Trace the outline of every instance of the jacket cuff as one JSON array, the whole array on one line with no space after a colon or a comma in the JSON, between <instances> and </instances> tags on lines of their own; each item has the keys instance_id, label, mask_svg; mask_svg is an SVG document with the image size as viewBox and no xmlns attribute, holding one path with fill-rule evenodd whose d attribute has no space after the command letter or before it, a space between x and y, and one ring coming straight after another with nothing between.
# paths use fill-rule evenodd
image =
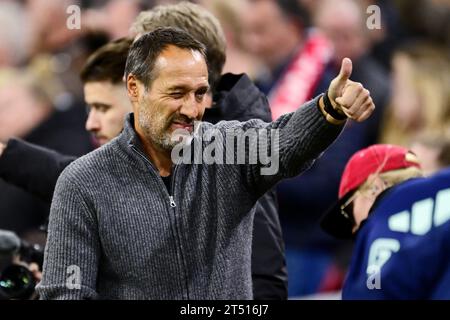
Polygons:
<instances>
[{"instance_id":1,"label":"jacket cuff","mask_svg":"<svg viewBox=\"0 0 450 320\"><path fill-rule=\"evenodd\" d=\"M318 107L321 112L324 116L327 121L328 122L335 125L341 125L345 123L347 119L337 119L331 115L325 110L324 95L323 93L319 98L317 104Z\"/></svg>"}]
</instances>

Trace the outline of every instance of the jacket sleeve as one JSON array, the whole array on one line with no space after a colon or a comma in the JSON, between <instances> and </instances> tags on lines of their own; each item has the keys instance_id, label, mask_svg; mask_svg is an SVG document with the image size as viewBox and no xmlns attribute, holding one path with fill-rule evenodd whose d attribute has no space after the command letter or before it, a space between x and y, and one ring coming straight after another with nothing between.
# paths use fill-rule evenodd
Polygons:
<instances>
[{"instance_id":1,"label":"jacket sleeve","mask_svg":"<svg viewBox=\"0 0 450 320\"><path fill-rule=\"evenodd\" d=\"M255 200L271 188L282 179L296 176L310 167L313 163L339 135L345 124L337 125L329 123L317 106L319 96L301 106L296 112L283 115L274 122L266 123L260 120L251 120L243 123L233 122L228 122L219 123L220 130L225 130L226 142L231 131L238 139L237 148L241 148L242 152L238 150L234 154L234 163L239 164L240 176L248 191L255 196ZM255 141L248 143L248 136L257 136ZM226 150L228 155L232 150Z\"/></svg>"},{"instance_id":2,"label":"jacket sleeve","mask_svg":"<svg viewBox=\"0 0 450 320\"><path fill-rule=\"evenodd\" d=\"M252 275L254 300L286 300L288 295L287 280L287 271L284 252L284 245L278 213L278 208L276 192L272 189L266 193L256 202L255 208L252 249ZM215 97L218 107L216 111L220 111L220 117L215 123L221 120L236 120L244 122L253 119L259 119L266 122L272 121L269 105L266 97L245 74L236 75L228 73L221 77Z\"/></svg>"},{"instance_id":3,"label":"jacket sleeve","mask_svg":"<svg viewBox=\"0 0 450 320\"><path fill-rule=\"evenodd\" d=\"M76 157L64 155L52 150L48 149L17 139L10 139L0 159L0 177L9 183L19 187L49 203L50 203L52 198L57 179L66 166L76 159Z\"/></svg>"},{"instance_id":4,"label":"jacket sleeve","mask_svg":"<svg viewBox=\"0 0 450 320\"><path fill-rule=\"evenodd\" d=\"M48 237L44 257L43 276L42 280L36 288L40 298L46 300L97 299L96 284L98 266L101 253L97 219L94 212L78 187L63 173L57 184L49 218Z\"/></svg>"}]
</instances>

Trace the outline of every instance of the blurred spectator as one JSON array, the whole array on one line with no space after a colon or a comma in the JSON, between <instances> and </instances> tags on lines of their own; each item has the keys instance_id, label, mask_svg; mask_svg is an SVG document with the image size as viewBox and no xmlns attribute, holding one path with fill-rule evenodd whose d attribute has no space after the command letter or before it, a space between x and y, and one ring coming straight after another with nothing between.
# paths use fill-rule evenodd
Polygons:
<instances>
[{"instance_id":1,"label":"blurred spectator","mask_svg":"<svg viewBox=\"0 0 450 320\"><path fill-rule=\"evenodd\" d=\"M319 1L315 0L297 0L301 5L302 6L306 9L307 9L310 15L314 14L317 8L317 5L320 4L320 0Z\"/></svg>"},{"instance_id":2,"label":"blurred spectator","mask_svg":"<svg viewBox=\"0 0 450 320\"><path fill-rule=\"evenodd\" d=\"M445 51L435 46L422 43L414 43L399 49L394 56L393 63L393 95L384 120L381 142L408 146L414 135L422 131L430 131L444 132L450 127L450 59Z\"/></svg>"},{"instance_id":3,"label":"blurred spectator","mask_svg":"<svg viewBox=\"0 0 450 320\"><path fill-rule=\"evenodd\" d=\"M317 7L314 19L316 27L322 31L331 41L334 49L331 63L326 68L324 79L331 78L338 72L342 59L346 57L352 59L354 72L352 74L352 80L358 82L364 83L364 85L370 92L377 109L368 121L361 125L364 129L364 135L367 140L367 145L375 143L378 138L379 128L385 105L387 104L390 93L390 81L389 76L385 70L371 55L371 45L370 34L374 31L367 28L365 10L357 0L340 0L338 6L334 0L322 0Z\"/></svg>"},{"instance_id":4,"label":"blurred spectator","mask_svg":"<svg viewBox=\"0 0 450 320\"><path fill-rule=\"evenodd\" d=\"M82 89L82 85L78 75L88 56L100 46L104 44L109 40L107 35L101 32L88 32L81 35L69 43L63 49L52 52L42 53L34 56L29 62L27 67L39 76L43 80L52 82L54 87L51 93L51 98L55 107L60 110L66 110L83 101Z\"/></svg>"},{"instance_id":5,"label":"blurred spectator","mask_svg":"<svg viewBox=\"0 0 450 320\"><path fill-rule=\"evenodd\" d=\"M241 8L242 34L242 42L247 50L260 59L267 66L267 71L256 79L256 83L264 93L268 93L273 119L277 119L280 115L296 110L300 105L322 91L317 88L331 55L331 47L324 37L318 33L308 29L309 23L309 16L307 10L296 0L247 0Z\"/></svg>"},{"instance_id":6,"label":"blurred spectator","mask_svg":"<svg viewBox=\"0 0 450 320\"><path fill-rule=\"evenodd\" d=\"M428 176L446 167L450 167L450 137L449 133L431 132L425 132L412 139L411 149L418 157L421 163L424 175Z\"/></svg>"},{"instance_id":7,"label":"blurred spectator","mask_svg":"<svg viewBox=\"0 0 450 320\"><path fill-rule=\"evenodd\" d=\"M343 58L348 57L353 60L354 65L356 60L367 54L369 46L369 35L370 31L366 26L366 22L364 15L363 7L359 6L358 2L350 0L340 0L338 6L334 0L320 0L314 18L315 26L321 30L332 42L334 51L333 56L334 63L340 66L340 62ZM359 68L354 68L355 72Z\"/></svg>"},{"instance_id":8,"label":"blurred spectator","mask_svg":"<svg viewBox=\"0 0 450 320\"><path fill-rule=\"evenodd\" d=\"M204 43L207 48L208 71L210 90L214 92L215 88L219 81L222 74L222 69L226 59L226 40L222 29L219 22L209 11L203 10L199 10L197 5L192 6L187 2L181 2L177 5L159 6L149 11L142 12L136 19L130 29L131 36L134 37L155 30L156 28L163 27L188 28L190 34ZM209 21L208 26L204 26L202 21ZM195 24L191 23L194 18L199 22ZM206 33L205 30L211 30Z\"/></svg>"},{"instance_id":9,"label":"blurred spectator","mask_svg":"<svg viewBox=\"0 0 450 320\"><path fill-rule=\"evenodd\" d=\"M0 74L0 140L5 140L12 136L25 136L31 132L39 123L43 122L49 117L52 110L51 105L51 101L48 94L48 88L38 84L36 80L28 73L19 71L3 69Z\"/></svg>"},{"instance_id":10,"label":"blurred spectator","mask_svg":"<svg viewBox=\"0 0 450 320\"><path fill-rule=\"evenodd\" d=\"M24 60L29 56L30 38L31 40L30 33L31 29L27 20L27 18L22 8L18 2L4 0L0 2L0 67L9 66L16 66L24 62Z\"/></svg>"},{"instance_id":11,"label":"blurred spectator","mask_svg":"<svg viewBox=\"0 0 450 320\"><path fill-rule=\"evenodd\" d=\"M227 1L215 0L204 0L198 2L212 12L217 17L220 22L225 35L227 45L226 52L226 61L223 69L223 73L228 73L228 72L236 74L244 73L248 74L250 78L255 78L258 74L258 70L263 67L257 57L246 52L243 46L241 37L242 31L242 21L240 20L239 13L240 8L245 0L231 0Z\"/></svg>"},{"instance_id":12,"label":"blurred spectator","mask_svg":"<svg viewBox=\"0 0 450 320\"><path fill-rule=\"evenodd\" d=\"M123 123L126 116L131 110L131 104L124 88L123 79L127 54L132 41L127 38L122 38L105 45L91 55L80 74L80 77L84 85L84 95L86 103L88 106L88 117L85 124L86 130L92 134L96 146L100 146L108 142L120 134L123 128Z\"/></svg>"},{"instance_id":13,"label":"blurred spectator","mask_svg":"<svg viewBox=\"0 0 450 320\"><path fill-rule=\"evenodd\" d=\"M0 139L5 140L13 136L23 138L28 141L52 148L62 152L76 155L85 154L91 150L91 145L82 125L84 116L81 108L70 108L65 111L55 110L51 96L53 88L57 86L47 79L44 81L31 72L26 70L16 71L7 71L3 70L0 75ZM14 231L20 234L35 228L44 223L49 211L49 205L23 191L0 180L0 228ZM66 141L71 141L70 145Z\"/></svg>"},{"instance_id":14,"label":"blurred spectator","mask_svg":"<svg viewBox=\"0 0 450 320\"><path fill-rule=\"evenodd\" d=\"M67 109L83 100L82 95L82 86L78 76L80 70L86 59L95 49L109 40L107 35L97 30L93 30L86 26L83 17L80 17L80 29L76 28L72 29L68 28L67 23L70 14L67 10L69 6L82 4L77 0L48 1L46 0L28 0L23 2L22 9L27 19L26 30L30 32L29 51L26 55L26 66L39 74L45 74L44 78L57 78L58 88L51 96L52 102L57 109Z\"/></svg>"},{"instance_id":15,"label":"blurred spectator","mask_svg":"<svg viewBox=\"0 0 450 320\"><path fill-rule=\"evenodd\" d=\"M61 0L57 1L39 0L26 0L24 8L26 12L29 25L28 27L31 32L31 52L32 56L42 53L54 52L63 48L69 43L80 35L83 29L71 29L67 28L67 21L68 15L66 11L68 7L73 4L77 5L79 2L75 0Z\"/></svg>"},{"instance_id":16,"label":"blurred spectator","mask_svg":"<svg viewBox=\"0 0 450 320\"><path fill-rule=\"evenodd\" d=\"M405 26L413 37L418 37L430 40L447 47L447 53L450 53L450 1L446 0L418 0L414 1L402 0L395 0L394 3L399 11L400 15L401 21Z\"/></svg>"},{"instance_id":17,"label":"blurred spectator","mask_svg":"<svg viewBox=\"0 0 450 320\"><path fill-rule=\"evenodd\" d=\"M419 0L415 1L403 0L363 0L364 6L377 5L380 9L382 26L381 29L374 30L370 33L373 44L373 57L389 70L390 68L393 54L400 43L410 40L420 39L434 42L439 45L446 46L448 54L450 52L450 2L447 0Z\"/></svg>"},{"instance_id":18,"label":"blurred spectator","mask_svg":"<svg viewBox=\"0 0 450 320\"><path fill-rule=\"evenodd\" d=\"M448 299L450 291L449 246L448 240L450 223L448 204L450 197L450 170L446 169L428 178L421 178L422 174L417 157L407 149L399 146L378 144L359 151L349 160L342 177L339 192L339 202L327 213L321 225L331 234L337 237L353 237L355 241L355 248L349 270L342 293L342 299Z\"/></svg>"},{"instance_id":19,"label":"blurred spectator","mask_svg":"<svg viewBox=\"0 0 450 320\"><path fill-rule=\"evenodd\" d=\"M148 0L110 0L103 4L103 6L95 8L90 8L84 11L82 17L83 23L83 27L94 30L102 30L108 33L112 40L124 37L128 35L128 30L138 14L154 5L154 1Z\"/></svg>"},{"instance_id":20,"label":"blurred spectator","mask_svg":"<svg viewBox=\"0 0 450 320\"><path fill-rule=\"evenodd\" d=\"M364 10L365 16L368 20L374 14L376 13L371 6L375 5L378 10L381 25L372 29L367 33L368 39L372 47L371 52L372 57L379 63L382 65L385 70L390 70L392 56L399 43L400 43L410 36L404 24L402 24L399 11L394 2L390 0L358 0Z\"/></svg>"}]
</instances>

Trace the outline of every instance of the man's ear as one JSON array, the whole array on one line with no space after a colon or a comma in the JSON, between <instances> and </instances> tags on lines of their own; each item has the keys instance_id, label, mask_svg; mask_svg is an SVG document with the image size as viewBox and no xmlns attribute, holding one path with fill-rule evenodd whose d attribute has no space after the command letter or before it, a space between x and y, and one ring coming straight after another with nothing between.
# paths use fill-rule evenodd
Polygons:
<instances>
[{"instance_id":1,"label":"man's ear","mask_svg":"<svg viewBox=\"0 0 450 320\"><path fill-rule=\"evenodd\" d=\"M129 74L127 77L126 82L127 92L129 97L132 102L137 102L139 98L139 91L140 89L139 82L133 74Z\"/></svg>"}]
</instances>

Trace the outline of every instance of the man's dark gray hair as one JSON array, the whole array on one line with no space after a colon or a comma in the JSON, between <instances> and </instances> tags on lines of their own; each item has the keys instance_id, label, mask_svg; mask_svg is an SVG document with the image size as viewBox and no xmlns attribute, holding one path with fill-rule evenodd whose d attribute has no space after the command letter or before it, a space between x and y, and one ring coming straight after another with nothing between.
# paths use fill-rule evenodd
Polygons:
<instances>
[{"instance_id":1,"label":"man's dark gray hair","mask_svg":"<svg viewBox=\"0 0 450 320\"><path fill-rule=\"evenodd\" d=\"M125 67L125 75L128 79L128 74L132 74L148 88L150 87L152 82L157 76L154 69L157 58L168 46L172 45L179 48L197 51L201 53L206 61L206 50L203 44L196 40L186 32L180 29L164 27L165 28L158 28L151 32L144 34L135 41L130 48Z\"/></svg>"}]
</instances>

